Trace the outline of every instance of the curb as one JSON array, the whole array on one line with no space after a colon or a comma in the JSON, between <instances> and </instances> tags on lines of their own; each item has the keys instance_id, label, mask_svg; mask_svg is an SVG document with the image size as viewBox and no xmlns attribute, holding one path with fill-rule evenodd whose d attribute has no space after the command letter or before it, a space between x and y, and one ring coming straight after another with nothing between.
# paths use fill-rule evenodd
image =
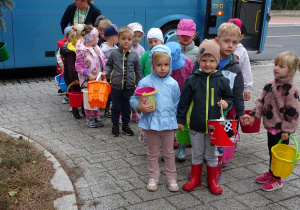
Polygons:
<instances>
[{"instance_id":1,"label":"curb","mask_svg":"<svg viewBox=\"0 0 300 210\"><path fill-rule=\"evenodd\" d=\"M56 171L52 179L51 180L51 185L52 183L54 189L61 191L69 191L73 193L63 196L59 198L54 201L54 207L59 210L78 210L78 208L76 204L76 197L75 195L73 186L71 181L59 162L58 161L52 154L41 145L33 140L23 135L17 133L13 131L3 128L0 127L0 131L9 135L12 137L17 138L21 137L25 140L30 142L35 148L42 152L47 159L53 163L53 166Z\"/></svg>"}]
</instances>

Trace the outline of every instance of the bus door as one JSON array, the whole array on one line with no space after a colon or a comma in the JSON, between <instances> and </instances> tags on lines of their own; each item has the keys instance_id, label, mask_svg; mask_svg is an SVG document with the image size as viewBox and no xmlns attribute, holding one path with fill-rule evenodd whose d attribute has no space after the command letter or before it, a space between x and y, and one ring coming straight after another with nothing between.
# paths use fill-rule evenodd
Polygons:
<instances>
[{"instance_id":1,"label":"bus door","mask_svg":"<svg viewBox=\"0 0 300 210\"><path fill-rule=\"evenodd\" d=\"M3 43L4 41L10 55L10 57L5 61L0 63L0 69L14 68L14 59L15 61L14 46L13 39L10 37L13 37L12 18L12 12L5 10L0 10L2 11L4 15L3 18L5 19L6 25L6 32L3 32L2 29L0 33L1 35L1 40Z\"/></svg>"},{"instance_id":2,"label":"bus door","mask_svg":"<svg viewBox=\"0 0 300 210\"><path fill-rule=\"evenodd\" d=\"M244 33L243 31L245 37L241 40L241 42L247 50L253 50L259 53L263 51L266 37L267 33L268 23L270 19L270 12L271 0L235 0L233 7L233 17L240 19L244 25Z\"/></svg>"}]
</instances>

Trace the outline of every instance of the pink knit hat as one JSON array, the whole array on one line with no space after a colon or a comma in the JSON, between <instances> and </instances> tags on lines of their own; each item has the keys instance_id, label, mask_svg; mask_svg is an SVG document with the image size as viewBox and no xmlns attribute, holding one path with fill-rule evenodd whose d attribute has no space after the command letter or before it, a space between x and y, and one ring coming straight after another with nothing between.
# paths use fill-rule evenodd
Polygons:
<instances>
[{"instance_id":1,"label":"pink knit hat","mask_svg":"<svg viewBox=\"0 0 300 210\"><path fill-rule=\"evenodd\" d=\"M196 24L194 23L192 19L181 19L177 26L177 35L183 35L190 36L190 37L194 36L196 28Z\"/></svg>"}]
</instances>

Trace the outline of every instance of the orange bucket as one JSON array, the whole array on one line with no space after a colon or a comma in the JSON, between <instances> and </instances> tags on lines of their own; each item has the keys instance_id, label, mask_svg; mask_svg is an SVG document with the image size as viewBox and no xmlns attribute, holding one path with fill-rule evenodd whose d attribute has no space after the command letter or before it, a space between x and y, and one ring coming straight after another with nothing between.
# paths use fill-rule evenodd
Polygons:
<instances>
[{"instance_id":1,"label":"orange bucket","mask_svg":"<svg viewBox=\"0 0 300 210\"><path fill-rule=\"evenodd\" d=\"M109 95L111 91L111 88L108 82L102 81L90 81L87 83L88 93L88 101L90 105L91 108L95 108L95 107L104 109L106 105L108 98Z\"/></svg>"},{"instance_id":2,"label":"orange bucket","mask_svg":"<svg viewBox=\"0 0 300 210\"><path fill-rule=\"evenodd\" d=\"M70 87L72 84L72 83L68 86L67 93L65 94L69 95L69 105L72 107L81 107L83 100L83 93L81 92L68 91Z\"/></svg>"},{"instance_id":3,"label":"orange bucket","mask_svg":"<svg viewBox=\"0 0 300 210\"><path fill-rule=\"evenodd\" d=\"M261 119L257 120L256 119L251 127L250 125L244 126L241 122L240 126L241 124L241 129L243 133L258 133L260 131ZM245 114L248 114L253 111L251 110L245 110Z\"/></svg>"}]
</instances>

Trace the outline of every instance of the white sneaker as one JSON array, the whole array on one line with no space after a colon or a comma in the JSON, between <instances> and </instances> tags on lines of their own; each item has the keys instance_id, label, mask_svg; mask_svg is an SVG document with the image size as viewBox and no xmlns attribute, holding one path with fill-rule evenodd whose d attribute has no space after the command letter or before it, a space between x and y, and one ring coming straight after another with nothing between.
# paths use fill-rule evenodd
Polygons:
<instances>
[{"instance_id":1,"label":"white sneaker","mask_svg":"<svg viewBox=\"0 0 300 210\"><path fill-rule=\"evenodd\" d=\"M158 180L156 180L152 178L150 178L148 183L147 186L147 190L150 191L156 191L157 190L157 186Z\"/></svg>"}]
</instances>

